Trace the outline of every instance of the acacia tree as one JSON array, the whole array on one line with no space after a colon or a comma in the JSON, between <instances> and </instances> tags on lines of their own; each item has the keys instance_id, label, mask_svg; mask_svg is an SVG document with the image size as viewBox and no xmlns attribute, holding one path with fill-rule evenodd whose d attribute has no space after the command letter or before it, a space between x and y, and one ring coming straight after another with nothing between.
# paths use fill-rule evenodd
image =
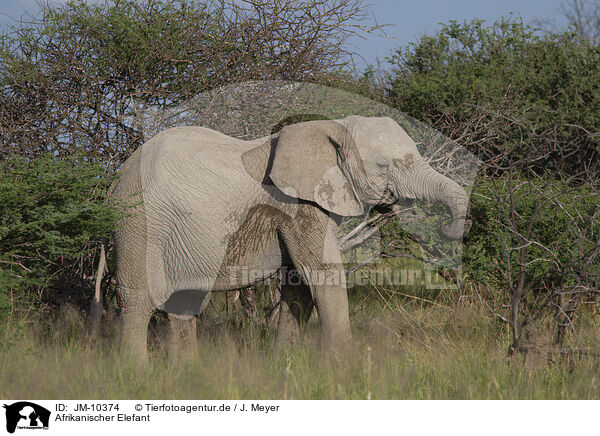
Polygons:
<instances>
[{"instance_id":1,"label":"acacia tree","mask_svg":"<svg viewBox=\"0 0 600 436\"><path fill-rule=\"evenodd\" d=\"M110 0L100 4L74 0L59 7L43 6L40 17L11 29L0 40L0 159L15 153L34 157L49 151L62 157L80 148L90 158L118 164L143 142L143 135L135 125L135 106L141 104L161 110L177 104L201 92L224 85L249 80L280 79L328 83L341 78L339 70L350 63L352 54L345 44L349 37L378 27L363 24L368 21L368 10L361 0L249 1L221 0L199 1L177 0Z\"/></svg>"},{"instance_id":2,"label":"acacia tree","mask_svg":"<svg viewBox=\"0 0 600 436\"><path fill-rule=\"evenodd\" d=\"M600 41L600 1L596 0L564 0L559 7L559 13L566 19L572 28L581 38L596 42ZM540 25L544 28L555 30L557 26L553 20L535 20L534 22Z\"/></svg>"}]
</instances>

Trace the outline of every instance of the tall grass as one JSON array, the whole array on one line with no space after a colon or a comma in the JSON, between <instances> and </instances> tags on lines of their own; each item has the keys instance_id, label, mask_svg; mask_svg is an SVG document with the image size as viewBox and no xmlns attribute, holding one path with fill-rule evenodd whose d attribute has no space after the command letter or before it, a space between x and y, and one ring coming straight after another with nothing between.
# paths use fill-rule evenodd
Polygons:
<instances>
[{"instance_id":1,"label":"tall grass","mask_svg":"<svg viewBox=\"0 0 600 436\"><path fill-rule=\"evenodd\" d=\"M343 356L331 357L320 350L318 319L312 320L301 342L291 349L278 353L272 351L272 334L258 329L236 329L226 325L202 331L197 352L185 359L168 359L160 346L153 349L151 366L142 367L119 357L110 333L103 339L91 341L84 332L83 322L74 315L64 315L49 329L31 326L2 332L3 338L13 344L0 350L0 398L72 399L152 399L464 399L600 399L600 375L597 358L588 356L568 359L556 358L550 362L542 358L525 363L521 357L509 359L506 353L509 342L509 330L496 320L480 302L462 302L458 304L428 303L424 297L411 298L395 295L389 290L379 295L371 289L368 294L359 290L352 292L351 307L355 346ZM600 323L593 317L586 323L588 336L600 338Z\"/></svg>"}]
</instances>

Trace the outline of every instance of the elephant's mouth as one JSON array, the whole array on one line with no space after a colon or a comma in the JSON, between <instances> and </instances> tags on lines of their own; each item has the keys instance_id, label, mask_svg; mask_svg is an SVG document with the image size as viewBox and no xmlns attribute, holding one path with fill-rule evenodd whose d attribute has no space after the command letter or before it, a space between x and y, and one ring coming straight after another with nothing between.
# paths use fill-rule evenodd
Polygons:
<instances>
[{"instance_id":1,"label":"elephant's mouth","mask_svg":"<svg viewBox=\"0 0 600 436\"><path fill-rule=\"evenodd\" d=\"M386 205L391 205L397 201L398 197L389 185L382 191L378 189L373 189L364 193L363 200L364 203L369 205L373 208Z\"/></svg>"},{"instance_id":2,"label":"elephant's mouth","mask_svg":"<svg viewBox=\"0 0 600 436\"><path fill-rule=\"evenodd\" d=\"M385 206L390 206L398 200L398 198L394 191L388 185L384 191L381 197L378 201L378 205Z\"/></svg>"}]
</instances>

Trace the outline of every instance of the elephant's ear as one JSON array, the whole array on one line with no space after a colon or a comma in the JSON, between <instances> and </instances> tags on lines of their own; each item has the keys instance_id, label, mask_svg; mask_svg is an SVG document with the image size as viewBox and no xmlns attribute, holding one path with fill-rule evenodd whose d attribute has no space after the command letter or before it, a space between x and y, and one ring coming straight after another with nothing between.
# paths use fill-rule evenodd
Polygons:
<instances>
[{"instance_id":1,"label":"elephant's ear","mask_svg":"<svg viewBox=\"0 0 600 436\"><path fill-rule=\"evenodd\" d=\"M353 189L350 182L344 174L340 166L341 160L344 153L340 153L340 147L344 147L344 141L352 140L344 126L334 121L311 121L284 127L280 132L275 148L269 175L274 184L287 195L315 202L325 209L341 216L354 216L363 214L363 208Z\"/></svg>"}]
</instances>

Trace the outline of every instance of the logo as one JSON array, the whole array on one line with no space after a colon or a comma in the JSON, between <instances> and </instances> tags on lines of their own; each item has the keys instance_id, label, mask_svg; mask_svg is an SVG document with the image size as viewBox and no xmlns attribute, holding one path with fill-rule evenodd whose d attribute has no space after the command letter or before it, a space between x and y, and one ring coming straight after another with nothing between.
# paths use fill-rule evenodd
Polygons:
<instances>
[{"instance_id":1,"label":"logo","mask_svg":"<svg viewBox=\"0 0 600 436\"><path fill-rule=\"evenodd\" d=\"M14 433L16 428L23 429L48 429L50 414L51 412L45 408L31 402L21 401L23 402L17 402L10 405L2 405L6 410L6 428L9 433Z\"/></svg>"}]
</instances>

